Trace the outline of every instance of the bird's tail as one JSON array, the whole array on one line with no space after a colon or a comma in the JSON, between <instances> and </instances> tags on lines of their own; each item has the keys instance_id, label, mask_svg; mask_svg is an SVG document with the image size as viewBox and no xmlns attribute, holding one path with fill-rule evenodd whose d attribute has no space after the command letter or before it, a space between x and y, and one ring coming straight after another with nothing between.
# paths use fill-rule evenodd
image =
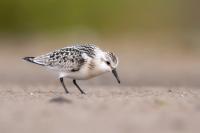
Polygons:
<instances>
[{"instance_id":1,"label":"bird's tail","mask_svg":"<svg viewBox=\"0 0 200 133\"><path fill-rule=\"evenodd\" d=\"M34 63L36 63L32 60L36 57L24 57L23 59L29 62Z\"/></svg>"},{"instance_id":2,"label":"bird's tail","mask_svg":"<svg viewBox=\"0 0 200 133\"><path fill-rule=\"evenodd\" d=\"M34 59L36 57L25 57L22 59L32 63L44 66L45 65L35 62Z\"/></svg>"}]
</instances>

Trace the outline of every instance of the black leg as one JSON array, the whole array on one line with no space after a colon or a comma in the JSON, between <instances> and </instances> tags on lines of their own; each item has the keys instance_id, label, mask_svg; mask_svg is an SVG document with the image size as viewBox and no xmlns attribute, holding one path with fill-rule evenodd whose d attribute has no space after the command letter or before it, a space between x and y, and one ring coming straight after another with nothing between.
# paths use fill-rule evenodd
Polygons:
<instances>
[{"instance_id":1,"label":"black leg","mask_svg":"<svg viewBox=\"0 0 200 133\"><path fill-rule=\"evenodd\" d=\"M81 93L81 94L85 94L85 93L79 86L76 82L76 80L73 80L74 85L78 88Z\"/></svg>"},{"instance_id":2,"label":"black leg","mask_svg":"<svg viewBox=\"0 0 200 133\"><path fill-rule=\"evenodd\" d=\"M69 93L66 87L65 86L63 79L64 78L60 78L60 81L62 85L65 90L66 93Z\"/></svg>"}]
</instances>

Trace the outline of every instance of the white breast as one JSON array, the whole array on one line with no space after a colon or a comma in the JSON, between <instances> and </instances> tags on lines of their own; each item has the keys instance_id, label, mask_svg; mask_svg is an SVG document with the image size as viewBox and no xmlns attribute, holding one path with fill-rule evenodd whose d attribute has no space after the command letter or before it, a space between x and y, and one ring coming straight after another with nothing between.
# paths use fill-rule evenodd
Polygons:
<instances>
[{"instance_id":1,"label":"white breast","mask_svg":"<svg viewBox=\"0 0 200 133\"><path fill-rule=\"evenodd\" d=\"M104 62L103 62L99 59L91 59L87 61L86 64L83 65L79 71L75 72L65 73L67 72L62 72L60 73L60 77L66 77L68 78L82 80L89 79L102 74L109 71L110 68L107 68L107 67ZM94 68L90 69L90 68L89 64L92 63L94 64Z\"/></svg>"}]
</instances>

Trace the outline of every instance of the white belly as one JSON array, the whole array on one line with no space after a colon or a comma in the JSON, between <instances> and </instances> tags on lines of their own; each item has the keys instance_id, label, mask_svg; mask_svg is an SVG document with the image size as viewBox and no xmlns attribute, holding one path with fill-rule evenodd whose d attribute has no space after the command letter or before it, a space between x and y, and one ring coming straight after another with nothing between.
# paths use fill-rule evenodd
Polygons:
<instances>
[{"instance_id":1,"label":"white belly","mask_svg":"<svg viewBox=\"0 0 200 133\"><path fill-rule=\"evenodd\" d=\"M67 73L63 72L60 73L60 77L65 77L73 79L82 80L84 80L92 78L97 76L103 74L103 72L91 71L79 70L81 71Z\"/></svg>"},{"instance_id":2,"label":"white belly","mask_svg":"<svg viewBox=\"0 0 200 133\"><path fill-rule=\"evenodd\" d=\"M62 72L60 73L60 77L65 77L73 79L82 80L84 80L92 78L102 74L108 71L104 70L106 69L102 69L102 67L97 66L93 69L89 69L87 65L83 66L79 71L73 72Z\"/></svg>"}]
</instances>

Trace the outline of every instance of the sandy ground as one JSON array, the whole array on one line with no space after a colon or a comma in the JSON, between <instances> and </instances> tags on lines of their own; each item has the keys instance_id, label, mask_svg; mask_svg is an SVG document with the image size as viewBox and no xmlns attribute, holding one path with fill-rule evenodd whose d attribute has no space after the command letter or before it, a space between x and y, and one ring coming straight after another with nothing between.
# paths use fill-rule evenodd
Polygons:
<instances>
[{"instance_id":1,"label":"sandy ground","mask_svg":"<svg viewBox=\"0 0 200 133\"><path fill-rule=\"evenodd\" d=\"M194 133L200 130L199 122L200 120L200 89L194 88L175 87L170 88L164 87L135 87L119 85L120 86L82 86L87 93L86 95L81 95L74 86L69 86L70 94L66 95L61 87L54 84L46 85L36 85L0 84L0 131L2 133L33 133L37 132L60 133L64 132L73 133L80 133L84 132L91 133L130 133L134 132L141 133L139 132L158 133L162 132L165 133Z\"/></svg>"},{"instance_id":2,"label":"sandy ground","mask_svg":"<svg viewBox=\"0 0 200 133\"><path fill-rule=\"evenodd\" d=\"M63 47L65 45L55 46L55 44L63 44L65 41L59 43L51 41L48 37L48 42L27 40L28 41L13 41L7 44L9 47L0 47L0 133L81 133L85 132L90 133L149 133L199 133L200 129L200 81L200 69L199 55L185 51L181 52L179 48L170 48L169 50L163 49L153 50L151 45L142 47L138 47L143 43L148 44L151 42L129 41L116 41L116 45L109 45L109 42L101 46L105 48L111 49L119 55L120 63L118 70L122 84L118 85L112 75L108 73L93 79L86 81L80 81L80 86L86 91L87 95L81 95L77 89L72 84L69 80L64 80L71 94L66 95L63 89L54 75L38 66L22 61L21 58L25 56L33 56L45 53L56 48ZM173 41L164 41L167 44L174 45ZM138 48L131 46L137 44ZM16 43L16 47L10 47ZM54 45L47 47L51 43ZM159 44L163 41L156 43Z\"/></svg>"}]
</instances>

